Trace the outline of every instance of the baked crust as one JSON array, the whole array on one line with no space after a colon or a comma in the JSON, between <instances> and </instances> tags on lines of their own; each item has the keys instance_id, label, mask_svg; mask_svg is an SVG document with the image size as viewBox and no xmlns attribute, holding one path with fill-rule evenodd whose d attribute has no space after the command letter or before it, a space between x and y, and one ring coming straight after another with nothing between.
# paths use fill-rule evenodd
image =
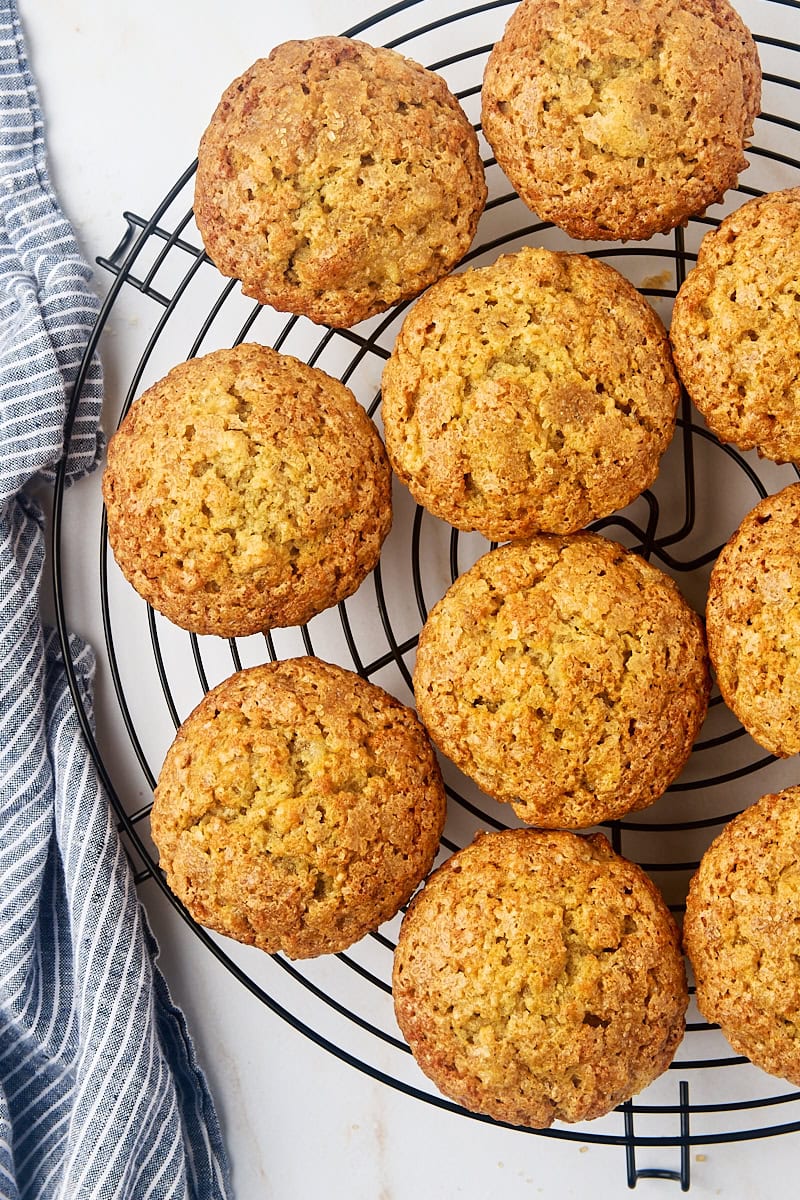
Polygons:
<instances>
[{"instance_id":1,"label":"baked crust","mask_svg":"<svg viewBox=\"0 0 800 1200\"><path fill-rule=\"evenodd\" d=\"M717 438L746 450L756 447L761 455L777 462L800 461L800 187L766 194L743 205L703 239L695 268L689 273L676 298L670 335L677 367L688 392Z\"/></svg>"},{"instance_id":2,"label":"baked crust","mask_svg":"<svg viewBox=\"0 0 800 1200\"><path fill-rule=\"evenodd\" d=\"M487 194L475 131L442 78L396 52L346 38L322 37L284 43L254 65L227 88L200 143L194 207L197 224L209 256L223 274L241 279L243 291L264 304L338 327L350 326L415 294L450 270L471 245Z\"/></svg>"},{"instance_id":3,"label":"baked crust","mask_svg":"<svg viewBox=\"0 0 800 1200\"><path fill-rule=\"evenodd\" d=\"M775 756L787 757L800 752L800 562L797 555L800 526L800 482L764 499L748 513L720 554L711 573L706 612L709 651L722 697L752 737Z\"/></svg>"},{"instance_id":4,"label":"baked crust","mask_svg":"<svg viewBox=\"0 0 800 1200\"><path fill-rule=\"evenodd\" d=\"M483 82L483 129L499 163L524 201L543 219L552 221L577 239L645 239L676 226L722 198L748 164L742 152L760 109L761 73L755 42L728 0L545 0L524 0L512 14L503 35L490 54Z\"/></svg>"},{"instance_id":5,"label":"baked crust","mask_svg":"<svg viewBox=\"0 0 800 1200\"><path fill-rule=\"evenodd\" d=\"M718 1023L734 1050L764 1070L800 1086L800 872L796 851L800 840L800 787L791 787L779 793L766 795L728 824L706 852L690 884L684 926L684 943L694 969L697 1006L708 1021Z\"/></svg>"},{"instance_id":6,"label":"baked crust","mask_svg":"<svg viewBox=\"0 0 800 1200\"><path fill-rule=\"evenodd\" d=\"M376 686L345 669L309 657L271 663L238 672L210 692L181 727L163 765L155 793L150 826L169 885L199 923L248 944L299 959L342 950L396 913L431 868L445 821L445 795L433 749L413 711Z\"/></svg>"},{"instance_id":7,"label":"baked crust","mask_svg":"<svg viewBox=\"0 0 800 1200\"><path fill-rule=\"evenodd\" d=\"M586 827L647 806L660 797L685 764L708 708L709 678L702 624L668 576L615 542L583 532L565 537L540 535L490 551L456 581L430 613L420 636L413 682L418 712L436 744L489 795L510 803L524 822L545 827Z\"/></svg>"},{"instance_id":8,"label":"baked crust","mask_svg":"<svg viewBox=\"0 0 800 1200\"><path fill-rule=\"evenodd\" d=\"M382 376L382 412L387 450L395 472L419 503L461 530L478 530L491 540L505 541L539 532L571 532L628 504L654 481L674 428L679 389L664 328L644 298L612 267L584 256L528 247L482 268L467 270L434 284L408 313Z\"/></svg>"},{"instance_id":9,"label":"baked crust","mask_svg":"<svg viewBox=\"0 0 800 1200\"><path fill-rule=\"evenodd\" d=\"M420 1066L441 1091L469 1109L515 1124L544 1129L555 1120L574 1122L599 1117L644 1088L667 1068L683 1035L688 996L677 928L659 892L639 867L614 854L602 834L586 838L562 831L517 830L483 835L433 873L404 918L394 959L393 988L397 1020Z\"/></svg>"},{"instance_id":10,"label":"baked crust","mask_svg":"<svg viewBox=\"0 0 800 1200\"><path fill-rule=\"evenodd\" d=\"M135 401L109 446L103 481L110 544L120 569L139 594L176 624L191 631L231 637L304 622L353 593L375 565L391 522L391 480L388 460L375 426L347 387L320 370L266 347L247 343L182 363Z\"/></svg>"}]
</instances>

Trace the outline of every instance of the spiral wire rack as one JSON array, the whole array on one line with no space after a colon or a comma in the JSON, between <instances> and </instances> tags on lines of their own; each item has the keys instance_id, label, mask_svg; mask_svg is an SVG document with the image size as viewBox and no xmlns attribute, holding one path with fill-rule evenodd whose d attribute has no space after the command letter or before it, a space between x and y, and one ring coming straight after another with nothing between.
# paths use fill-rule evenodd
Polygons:
<instances>
[{"instance_id":1,"label":"spiral wire rack","mask_svg":"<svg viewBox=\"0 0 800 1200\"><path fill-rule=\"evenodd\" d=\"M148 832L149 800L164 752L179 724L214 682L251 663L305 652L333 658L411 703L411 668L418 633L431 603L488 545L477 535L459 534L415 506L401 487L394 490L395 525L373 576L351 599L302 628L230 642L182 634L133 596L108 555L104 512L97 501L99 563L96 598L106 635L100 669L111 683L111 721L121 728L131 752L123 770L109 758L71 664L64 538L72 517L63 462L56 481L51 540L57 620L75 705L97 769L114 807L138 883L151 877L210 952L263 1003L306 1037L360 1071L426 1103L490 1123L444 1098L421 1076L395 1025L391 1005L391 964L400 916L344 953L300 964L231 943L199 927L165 885ZM97 262L113 276L75 387L68 422L67 441L91 357L126 288L140 293L142 315L124 332L144 342L117 417L121 420L136 395L178 360L246 340L263 341L339 376L378 421L380 373L402 319L405 304L351 330L321 329L300 318L281 316L242 297L235 281L222 280L203 251L190 211L194 163L177 180L149 220L127 211L125 232L115 251ZM799 0L743 0L737 6L756 37L764 68L764 107L749 154L752 166L726 204L643 246L577 245L523 207L482 143L490 195L468 263L482 263L528 242L587 253L614 263L650 300L664 319L705 232L750 196L800 182L800 44L771 35L779 9L790 31ZM690 1187L690 1147L800 1132L800 1093L764 1075L732 1052L718 1031L704 1022L691 1002L686 1038L672 1066L644 1095L592 1124L520 1133L624 1148L627 1183L654 1176ZM709 567L740 518L758 499L800 476L798 469L768 464L716 442L683 396L676 435L655 485L627 509L593 525L676 575L689 599L702 611ZM714 691L706 724L685 771L656 806L606 827L614 848L642 865L656 880L674 912L681 913L689 878L708 842L734 814L766 791L794 782L791 764L779 763L752 743ZM463 9L441 0L403 0L347 29L346 34L395 48L443 73L477 128L482 67L516 0L495 0ZM438 862L469 841L478 828L498 829L514 823L505 808L480 793L448 763L443 764L450 808ZM164 706L143 712L129 702L131 671L141 671L144 648ZM671 1150L668 1166L639 1166L636 1151ZM436 51L458 42L465 48L441 58Z\"/></svg>"}]
</instances>

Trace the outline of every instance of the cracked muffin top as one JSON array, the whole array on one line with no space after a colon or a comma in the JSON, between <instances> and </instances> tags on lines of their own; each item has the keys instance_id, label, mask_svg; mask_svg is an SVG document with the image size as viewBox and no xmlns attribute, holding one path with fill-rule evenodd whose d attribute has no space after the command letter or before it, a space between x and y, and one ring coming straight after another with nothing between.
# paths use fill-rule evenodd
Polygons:
<instances>
[{"instance_id":1,"label":"cracked muffin top","mask_svg":"<svg viewBox=\"0 0 800 1200\"><path fill-rule=\"evenodd\" d=\"M577 239L643 239L667 231L721 199L747 165L743 152L760 109L761 73L755 42L735 10L724 0L522 0L489 57L483 83L483 130L500 164L524 201L543 219L552 221Z\"/></svg>"},{"instance_id":2,"label":"cracked muffin top","mask_svg":"<svg viewBox=\"0 0 800 1200\"><path fill-rule=\"evenodd\" d=\"M757 448L760 454L776 462L800 461L800 187L766 194L743 205L703 238L695 268L689 273L676 298L670 334L677 367L690 396L717 437L745 449Z\"/></svg>"},{"instance_id":3,"label":"cracked muffin top","mask_svg":"<svg viewBox=\"0 0 800 1200\"><path fill-rule=\"evenodd\" d=\"M300 959L340 951L394 915L431 868L445 819L445 793L432 747L414 712L377 686L340 667L309 657L270 663L238 672L212 690L182 725L159 773L150 826L170 887L200 923L247 944Z\"/></svg>"},{"instance_id":4,"label":"cracked muffin top","mask_svg":"<svg viewBox=\"0 0 800 1200\"><path fill-rule=\"evenodd\" d=\"M460 577L432 609L421 632L413 679L418 712L435 743L490 796L511 803L518 816L530 824L548 827L586 827L647 806L660 797L685 764L708 708L709 678L702 624L667 575L616 543L594 534L539 535L492 550Z\"/></svg>"},{"instance_id":5,"label":"cracked muffin top","mask_svg":"<svg viewBox=\"0 0 800 1200\"><path fill-rule=\"evenodd\" d=\"M562 831L517 830L481 835L432 874L404 917L395 957L393 987L397 1020L420 1066L442 1092L468 1108L517 1125L545 1128L555 1120L574 1122L599 1117L644 1088L668 1067L683 1034L688 995L678 930L659 892L639 867L615 854L600 833L586 838Z\"/></svg>"},{"instance_id":6,"label":"cracked muffin top","mask_svg":"<svg viewBox=\"0 0 800 1200\"><path fill-rule=\"evenodd\" d=\"M722 697L754 740L772 753L785 758L800 752L800 561L797 554L800 541L800 484L793 484L759 502L744 519L718 557L711 574L706 613L709 651Z\"/></svg>"},{"instance_id":7,"label":"cracked muffin top","mask_svg":"<svg viewBox=\"0 0 800 1200\"><path fill-rule=\"evenodd\" d=\"M800 787L790 787L779 793L766 795L730 822L705 853L688 891L683 940L695 973L697 1006L708 1021L718 1023L736 1052L745 1055L760 1068L800 1087L800 868L796 851L800 840Z\"/></svg>"},{"instance_id":8,"label":"cracked muffin top","mask_svg":"<svg viewBox=\"0 0 800 1200\"><path fill-rule=\"evenodd\" d=\"M421 505L462 530L477 530L491 540L505 541L538 532L571 532L628 504L656 479L661 457L673 434L679 390L663 325L642 296L612 267L584 256L528 247L484 267L465 271L434 284L408 313L382 376L382 412L387 450L395 471Z\"/></svg>"},{"instance_id":9,"label":"cracked muffin top","mask_svg":"<svg viewBox=\"0 0 800 1200\"><path fill-rule=\"evenodd\" d=\"M245 293L277 309L305 315L315 322L346 328L415 294L449 271L470 247L487 194L475 131L442 78L396 52L338 36L283 43L251 67L226 90L200 144L194 208L197 224L210 258L223 274L239 278Z\"/></svg>"},{"instance_id":10,"label":"cracked muffin top","mask_svg":"<svg viewBox=\"0 0 800 1200\"><path fill-rule=\"evenodd\" d=\"M320 370L260 345L244 344L180 364L135 401L109 445L103 481L110 544L120 569L139 594L177 625L197 633L242 636L274 627L300 624L353 593L375 565L391 522L390 468L378 431L348 388Z\"/></svg>"}]
</instances>

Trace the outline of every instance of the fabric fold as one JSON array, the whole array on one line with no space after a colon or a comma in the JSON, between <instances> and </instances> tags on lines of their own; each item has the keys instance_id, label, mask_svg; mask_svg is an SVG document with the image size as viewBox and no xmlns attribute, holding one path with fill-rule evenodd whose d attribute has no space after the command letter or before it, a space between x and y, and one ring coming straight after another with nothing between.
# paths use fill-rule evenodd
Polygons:
<instances>
[{"instance_id":1,"label":"fabric fold","mask_svg":"<svg viewBox=\"0 0 800 1200\"><path fill-rule=\"evenodd\" d=\"M62 452L68 399L99 305L87 285L91 274L48 181L41 115L14 0L0 0L0 1195L9 1200L168 1198L220 1200L229 1194L228 1170L217 1117L183 1019L153 961L157 953L106 798L78 723L56 632L43 630L38 609L45 554L44 519L25 486L52 480ZM103 385L99 362L93 361L81 394L68 453L67 476L71 482L96 466L101 449L99 422ZM89 714L94 661L90 648L73 638L69 652Z\"/></svg>"}]
</instances>

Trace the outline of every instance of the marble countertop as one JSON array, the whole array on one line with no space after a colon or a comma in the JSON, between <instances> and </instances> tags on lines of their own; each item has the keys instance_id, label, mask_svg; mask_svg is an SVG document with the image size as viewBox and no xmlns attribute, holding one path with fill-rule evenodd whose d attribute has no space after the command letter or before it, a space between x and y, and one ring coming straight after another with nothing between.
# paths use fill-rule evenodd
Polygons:
<instances>
[{"instance_id":1,"label":"marble countertop","mask_svg":"<svg viewBox=\"0 0 800 1200\"><path fill-rule=\"evenodd\" d=\"M626 1194L624 1149L548 1139L473 1121L416 1100L366 1076L316 1045L272 1013L207 952L149 880L139 890L160 944L162 965L175 999L184 1009L219 1109L232 1162L237 1200L302 1200L315 1195L353 1200L467 1200L595 1197L599 1200ZM19 0L32 67L41 91L53 181L89 260L110 253L124 232L123 209L149 215L174 179L194 158L198 140L224 87L252 61L282 40L340 31L365 16L364 0L296 0L291 4L253 0L139 0L134 6L117 0ZM764 1198L777 1195L778 1180L788 1181L798 1154L797 1134L776 1139L692 1148L692 1191L695 1195ZM132 351L127 344L138 319L135 305L122 295L101 342L109 394L129 375ZM72 522L64 535L72 588L96 577L96 543L87 544L81 522ZM762 30L775 12L778 33L800 20L797 12L756 0L737 6L764 15ZM79 632L99 646L103 632L91 605L73 607ZM638 1166L678 1168L677 1148L639 1150ZM676 1181L641 1180L636 1192L643 1197L670 1197L680 1190ZM111 276L98 270L97 285L102 292L110 286Z\"/></svg>"}]
</instances>

